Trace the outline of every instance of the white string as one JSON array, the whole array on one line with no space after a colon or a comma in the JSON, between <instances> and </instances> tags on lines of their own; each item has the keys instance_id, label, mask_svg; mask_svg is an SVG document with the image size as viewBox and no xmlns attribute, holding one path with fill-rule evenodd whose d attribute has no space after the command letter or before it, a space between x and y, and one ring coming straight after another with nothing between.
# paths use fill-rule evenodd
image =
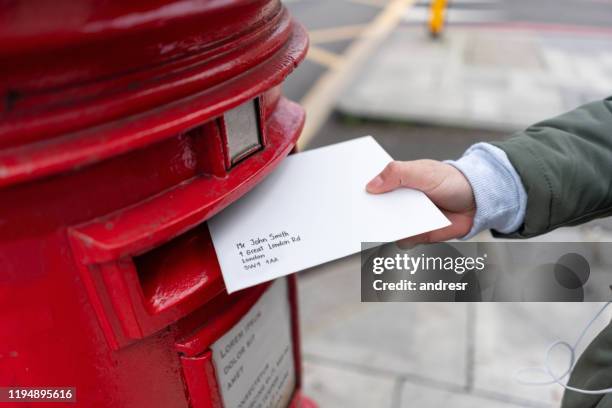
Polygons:
<instances>
[{"instance_id":1,"label":"white string","mask_svg":"<svg viewBox=\"0 0 612 408\"><path fill-rule=\"evenodd\" d=\"M612 393L612 388L608 388L596 390L587 390L571 387L561 381L572 372L576 363L575 354L578 346L590 328L599 317L612 302L607 302L594 316L584 328L578 337L573 346L567 342L560 340L553 342L547 349L545 355L544 367L528 367L521 369L516 372L514 377L517 382L524 385L544 385L559 384L565 389L585 394L595 395ZM569 350L570 362L568 368L560 375L555 375L552 370L550 362L552 351L559 346L561 346ZM533 381L521 380L520 376L529 371L542 373L552 379L545 381Z\"/></svg>"}]
</instances>

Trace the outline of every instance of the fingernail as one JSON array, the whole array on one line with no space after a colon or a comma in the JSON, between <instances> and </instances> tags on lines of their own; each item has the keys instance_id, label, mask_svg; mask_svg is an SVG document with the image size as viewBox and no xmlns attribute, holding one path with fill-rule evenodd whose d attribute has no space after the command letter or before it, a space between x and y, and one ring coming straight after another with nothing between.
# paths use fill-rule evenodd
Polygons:
<instances>
[{"instance_id":1,"label":"fingernail","mask_svg":"<svg viewBox=\"0 0 612 408\"><path fill-rule=\"evenodd\" d=\"M368 183L366 187L368 190L375 189L379 187L383 184L383 180L381 176L379 175L378 175Z\"/></svg>"},{"instance_id":2,"label":"fingernail","mask_svg":"<svg viewBox=\"0 0 612 408\"><path fill-rule=\"evenodd\" d=\"M396 242L397 247L402 250L408 250L412 249L417 246L417 243L409 241L408 239L404 239Z\"/></svg>"}]
</instances>

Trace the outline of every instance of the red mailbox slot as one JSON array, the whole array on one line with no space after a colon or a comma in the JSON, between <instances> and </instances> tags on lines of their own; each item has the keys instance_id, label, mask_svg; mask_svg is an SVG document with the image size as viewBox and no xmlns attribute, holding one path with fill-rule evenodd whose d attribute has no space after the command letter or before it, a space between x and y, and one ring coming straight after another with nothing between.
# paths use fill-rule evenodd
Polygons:
<instances>
[{"instance_id":1,"label":"red mailbox slot","mask_svg":"<svg viewBox=\"0 0 612 408\"><path fill-rule=\"evenodd\" d=\"M19 387L75 387L77 407L230 407L256 380L257 369L270 363L254 357L273 356L283 364L275 388L269 388L267 401L310 407L300 390L300 354L294 279L290 278L227 295L205 221L259 183L293 149L303 125L304 110L281 96L282 81L304 57L308 41L304 29L293 21L279 0L192 2L180 0L108 2L58 0L50 7L20 1L0 7L0 56L11 63L0 66L0 90L3 102L0 120L0 304L0 385ZM266 349L254 354L243 351L243 376L227 360L222 344L248 326L259 340L274 333L279 347L267 341L248 343Z\"/></svg>"},{"instance_id":2,"label":"red mailbox slot","mask_svg":"<svg viewBox=\"0 0 612 408\"><path fill-rule=\"evenodd\" d=\"M226 120L216 119L206 125L187 131L192 147L188 160L196 162L202 158L201 167L212 173L198 175L141 202L69 229L69 236L84 281L110 346L115 349L133 339L142 338L170 324L204 303L223 290L223 286L219 268L206 226L195 227L235 199L258 180L292 149L304 118L300 111L292 111L293 104L281 98L274 104L275 111L267 118L265 131L253 129L256 141L261 140L260 134L267 134L265 147L258 145L259 153L253 156L253 147L248 147L251 154L250 158L241 151L239 163L231 160L230 132L220 130L229 127ZM158 266L159 254L175 253L171 265L168 261L162 271ZM193 261L188 270L181 266L187 259ZM174 237L190 229L189 237ZM258 104L247 101L246 106ZM224 177L214 176L215 171ZM224 163L229 167L221 170ZM136 255L140 261L134 262Z\"/></svg>"}]
</instances>

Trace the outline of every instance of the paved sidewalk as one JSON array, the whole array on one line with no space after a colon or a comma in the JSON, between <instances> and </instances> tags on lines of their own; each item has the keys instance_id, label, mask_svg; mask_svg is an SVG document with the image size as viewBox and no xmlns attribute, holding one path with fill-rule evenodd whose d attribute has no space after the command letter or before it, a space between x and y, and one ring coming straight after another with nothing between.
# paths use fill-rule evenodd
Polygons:
<instances>
[{"instance_id":1,"label":"paved sidewalk","mask_svg":"<svg viewBox=\"0 0 612 408\"><path fill-rule=\"evenodd\" d=\"M403 26L397 28L359 71L340 99L337 107L339 111L352 116L391 120L410 121L510 131L521 129L528 125L571 109L585 102L608 96L612 91L612 33L608 30L546 31L502 25L496 26L451 26L440 41L429 39L424 27Z\"/></svg>"},{"instance_id":2,"label":"paved sidewalk","mask_svg":"<svg viewBox=\"0 0 612 408\"><path fill-rule=\"evenodd\" d=\"M446 406L470 408L558 407L562 396L562 388L558 386L523 386L513 379L515 371L528 366L541 365L548 345L558 339L573 342L602 303L360 303L360 261L358 256L352 256L299 274L301 324L305 365L305 391L319 403L321 408L349 407L360 408L429 408ZM568 241L611 240L596 225L562 230L543 236L543 240ZM592 329L585 340L583 347L604 327L611 315L608 311ZM555 367L561 371L566 355L554 354ZM481 241L491 237L484 233L476 239Z\"/></svg>"}]
</instances>

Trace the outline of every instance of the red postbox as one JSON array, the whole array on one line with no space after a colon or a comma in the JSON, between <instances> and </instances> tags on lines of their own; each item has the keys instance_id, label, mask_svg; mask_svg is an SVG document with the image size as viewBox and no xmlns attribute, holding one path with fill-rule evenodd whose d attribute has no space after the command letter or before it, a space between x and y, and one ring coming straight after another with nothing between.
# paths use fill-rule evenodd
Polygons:
<instances>
[{"instance_id":1,"label":"red postbox","mask_svg":"<svg viewBox=\"0 0 612 408\"><path fill-rule=\"evenodd\" d=\"M0 129L0 387L74 387L78 407L248 407L255 401L268 405L312 406L300 391L300 354L294 278L288 278L227 295L205 221L253 187L293 149L304 122L304 110L281 96L281 83L305 55L308 36L277 0L223 0L85 1L59 0L51 2L8 2L0 9L0 90L2 94Z\"/></svg>"}]
</instances>

